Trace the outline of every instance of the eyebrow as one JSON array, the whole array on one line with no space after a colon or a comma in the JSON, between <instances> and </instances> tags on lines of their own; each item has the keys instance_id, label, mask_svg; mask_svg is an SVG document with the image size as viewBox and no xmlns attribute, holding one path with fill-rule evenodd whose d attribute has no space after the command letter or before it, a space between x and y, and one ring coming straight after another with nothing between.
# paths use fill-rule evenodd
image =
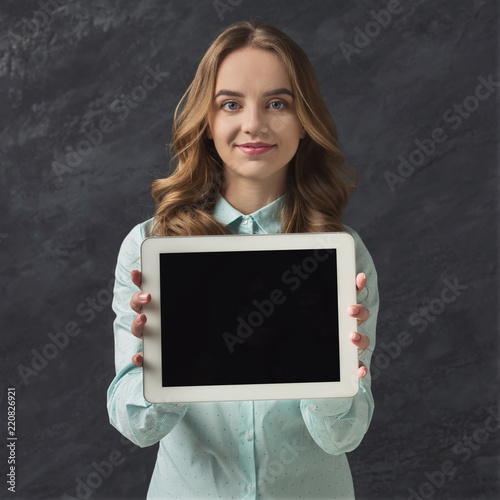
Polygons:
<instances>
[{"instance_id":1,"label":"eyebrow","mask_svg":"<svg viewBox=\"0 0 500 500\"><path fill-rule=\"evenodd\" d=\"M293 98L293 93L289 90L286 88L279 88L267 92L262 95L267 96L283 94L288 95ZM221 89L214 97L214 100L218 97L222 95L236 97L245 97L242 93L229 90L225 89Z\"/></svg>"}]
</instances>

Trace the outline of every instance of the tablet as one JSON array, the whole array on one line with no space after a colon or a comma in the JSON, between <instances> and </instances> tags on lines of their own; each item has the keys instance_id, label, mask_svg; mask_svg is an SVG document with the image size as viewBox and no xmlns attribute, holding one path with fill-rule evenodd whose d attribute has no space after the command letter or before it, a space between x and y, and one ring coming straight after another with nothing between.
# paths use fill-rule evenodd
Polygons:
<instances>
[{"instance_id":1,"label":"tablet","mask_svg":"<svg viewBox=\"0 0 500 500\"><path fill-rule=\"evenodd\" d=\"M325 233L283 233L275 234L183 236L146 238L141 246L142 289L151 293L151 302L142 308L147 317L143 337L143 362L144 398L151 403L330 398L355 396L359 388L357 347L350 341L350 332L357 330L357 320L347 314L348 305L356 304L354 239L348 233L329 232Z\"/></svg>"}]
</instances>

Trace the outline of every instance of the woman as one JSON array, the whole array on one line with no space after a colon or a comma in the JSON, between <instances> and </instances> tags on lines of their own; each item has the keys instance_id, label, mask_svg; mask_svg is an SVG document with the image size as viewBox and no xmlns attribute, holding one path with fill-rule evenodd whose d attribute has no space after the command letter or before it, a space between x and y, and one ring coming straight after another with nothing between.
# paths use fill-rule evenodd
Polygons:
<instances>
[{"instance_id":1,"label":"woman","mask_svg":"<svg viewBox=\"0 0 500 500\"><path fill-rule=\"evenodd\" d=\"M113 306L115 313L116 376L108 390L108 409L111 423L126 437L143 448L160 442L159 452L147 498L353 498L353 482L345 453L357 448L369 426L374 407L369 374L370 353L375 344L375 328L378 309L377 275L370 255L356 232L342 224L343 211L358 179L349 169L338 146L336 128L323 100L314 71L305 53L285 34L271 26L241 22L229 27L216 38L199 64L197 73L175 111L172 150L177 169L167 178L154 181L152 193L158 207L154 217L132 229L121 246L117 264ZM143 398L141 338L146 319L140 308L152 299L149 293L140 291L140 244L146 236L348 231L355 238L358 294L366 287L364 305L353 305L347 312L363 325L364 333L351 332L351 340L362 352L359 370L360 390L356 397L335 399L174 404L150 404Z\"/></svg>"}]
</instances>

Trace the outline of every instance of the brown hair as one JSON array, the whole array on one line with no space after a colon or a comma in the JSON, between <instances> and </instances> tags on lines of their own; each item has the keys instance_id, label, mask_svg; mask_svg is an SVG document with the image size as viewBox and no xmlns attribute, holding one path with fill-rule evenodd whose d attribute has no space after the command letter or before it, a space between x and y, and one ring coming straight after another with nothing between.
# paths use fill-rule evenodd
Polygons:
<instances>
[{"instance_id":1,"label":"brown hair","mask_svg":"<svg viewBox=\"0 0 500 500\"><path fill-rule=\"evenodd\" d=\"M226 55L237 49L248 47L274 51L282 60L288 72L294 96L296 113L306 133L288 167L286 185L287 193L281 214L281 232L286 233L344 231L343 214L351 193L358 185L358 175L345 161L345 157L338 145L336 126L326 106L313 68L306 54L292 39L275 27L261 23L242 21L229 26L213 42L201 60L194 78L175 109L170 149L171 161L176 163L175 169L169 177L155 180L152 186L152 195L157 205L152 234L158 236L231 234L226 228L212 216L218 194L223 190L224 176L222 162L212 142L206 135L209 113L212 106L218 68Z\"/></svg>"}]
</instances>

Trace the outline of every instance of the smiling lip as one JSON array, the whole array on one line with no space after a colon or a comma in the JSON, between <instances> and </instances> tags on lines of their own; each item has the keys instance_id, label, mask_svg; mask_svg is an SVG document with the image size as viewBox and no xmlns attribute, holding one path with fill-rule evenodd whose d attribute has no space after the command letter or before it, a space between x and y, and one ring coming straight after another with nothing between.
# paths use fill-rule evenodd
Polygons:
<instances>
[{"instance_id":1,"label":"smiling lip","mask_svg":"<svg viewBox=\"0 0 500 500\"><path fill-rule=\"evenodd\" d=\"M247 154L254 155L262 154L267 152L271 150L274 146L274 145L266 143L258 142L253 143L248 143L237 145L238 148L243 152Z\"/></svg>"}]
</instances>

